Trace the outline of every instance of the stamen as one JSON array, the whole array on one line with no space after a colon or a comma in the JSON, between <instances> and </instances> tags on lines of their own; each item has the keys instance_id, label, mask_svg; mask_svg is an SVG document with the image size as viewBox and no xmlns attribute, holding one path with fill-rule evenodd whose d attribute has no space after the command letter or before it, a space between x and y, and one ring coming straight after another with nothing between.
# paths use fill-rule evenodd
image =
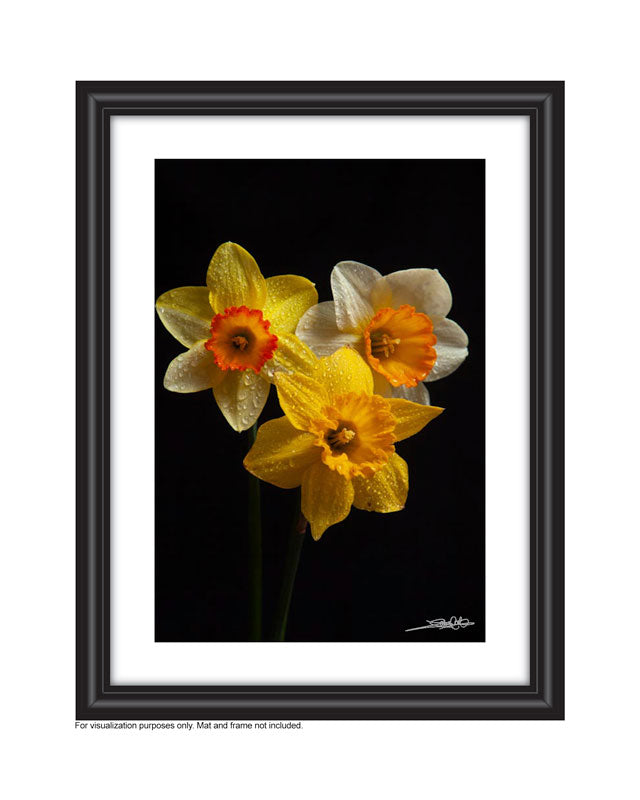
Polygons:
<instances>
[{"instance_id":1,"label":"stamen","mask_svg":"<svg viewBox=\"0 0 640 800\"><path fill-rule=\"evenodd\" d=\"M248 344L249 344L247 338L241 335L237 335L232 338L232 342L235 347L243 352L247 348Z\"/></svg>"},{"instance_id":2,"label":"stamen","mask_svg":"<svg viewBox=\"0 0 640 800\"><path fill-rule=\"evenodd\" d=\"M331 447L343 447L353 440L356 434L353 430L344 427L339 430L333 431L327 434L327 441Z\"/></svg>"},{"instance_id":3,"label":"stamen","mask_svg":"<svg viewBox=\"0 0 640 800\"><path fill-rule=\"evenodd\" d=\"M402 339L396 338L392 338L386 333L379 333L371 336L371 353L377 358L383 357L388 358L394 351L396 346L400 345Z\"/></svg>"}]
</instances>

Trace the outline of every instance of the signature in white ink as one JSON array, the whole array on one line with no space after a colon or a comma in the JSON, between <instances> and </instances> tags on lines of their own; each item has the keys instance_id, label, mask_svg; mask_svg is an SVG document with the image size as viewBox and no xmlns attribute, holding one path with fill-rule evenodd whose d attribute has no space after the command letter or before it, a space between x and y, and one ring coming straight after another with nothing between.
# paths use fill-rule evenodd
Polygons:
<instances>
[{"instance_id":1,"label":"signature in white ink","mask_svg":"<svg viewBox=\"0 0 640 800\"><path fill-rule=\"evenodd\" d=\"M446 629L459 630L459 629L474 625L475 623L466 618L451 616L449 620L445 620L444 618L439 618L431 620L427 620L427 625L406 629L405 632L428 629Z\"/></svg>"}]
</instances>

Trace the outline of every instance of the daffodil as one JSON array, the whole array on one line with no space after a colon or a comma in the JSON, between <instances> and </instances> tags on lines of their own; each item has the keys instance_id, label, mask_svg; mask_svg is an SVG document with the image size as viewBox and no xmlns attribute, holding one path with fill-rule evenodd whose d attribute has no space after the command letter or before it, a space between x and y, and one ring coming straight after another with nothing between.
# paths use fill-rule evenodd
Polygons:
<instances>
[{"instance_id":1,"label":"daffodil","mask_svg":"<svg viewBox=\"0 0 640 800\"><path fill-rule=\"evenodd\" d=\"M429 405L429 394L423 382L435 381L452 373L468 355L468 338L462 328L447 317L452 305L452 296L448 284L436 269L405 269L383 276L376 270L362 263L346 261L337 264L330 275L334 300L320 303L307 310L297 326L296 333L319 356L326 356L343 346L350 346L359 352L371 369L376 393L389 397L401 397Z\"/></svg>"},{"instance_id":2,"label":"daffodil","mask_svg":"<svg viewBox=\"0 0 640 800\"><path fill-rule=\"evenodd\" d=\"M361 357L351 348L341 348L330 356L318 360L310 374L278 374L275 379L279 400L285 416L267 422L260 426L255 443L243 461L246 469L258 478L285 489L301 486L302 513L310 523L313 539L319 539L327 528L345 519L353 505L359 509L386 513L400 510L404 507L408 492L408 465L395 451L395 444L419 431L444 409L414 403L403 398L386 398L375 394L371 370Z\"/></svg>"},{"instance_id":3,"label":"daffodil","mask_svg":"<svg viewBox=\"0 0 640 800\"><path fill-rule=\"evenodd\" d=\"M290 371L307 367L312 356L307 347L300 342L294 332L300 317L318 298L314 285L308 279L294 275L280 275L265 279L253 257L239 245L228 242L219 247L213 255L206 274L206 286L187 286L168 291L157 300L156 307L162 323L179 342L189 349L175 358L169 365L164 378L164 386L171 391L184 393L212 389L217 404L232 428L237 431L248 430L258 418L267 400L270 384L278 370Z\"/></svg>"}]
</instances>

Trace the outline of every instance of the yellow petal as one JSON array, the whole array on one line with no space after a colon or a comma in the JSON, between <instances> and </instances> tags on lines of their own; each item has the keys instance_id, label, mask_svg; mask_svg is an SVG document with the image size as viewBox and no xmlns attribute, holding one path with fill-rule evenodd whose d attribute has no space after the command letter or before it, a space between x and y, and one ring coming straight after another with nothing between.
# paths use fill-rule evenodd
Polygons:
<instances>
[{"instance_id":1,"label":"yellow petal","mask_svg":"<svg viewBox=\"0 0 640 800\"><path fill-rule=\"evenodd\" d=\"M223 381L213 389L215 399L224 416L233 429L239 432L246 430L252 426L259 416L266 402L269 393L270 385L262 376L255 373L251 370L241 371L228 370L225 375Z\"/></svg>"},{"instance_id":2,"label":"yellow petal","mask_svg":"<svg viewBox=\"0 0 640 800\"><path fill-rule=\"evenodd\" d=\"M274 331L277 335L281 333L295 333L296 326L304 313L318 301L318 294L313 284L304 277L293 275L280 275L266 279L267 296L263 311L265 319L269 320Z\"/></svg>"},{"instance_id":3,"label":"yellow petal","mask_svg":"<svg viewBox=\"0 0 640 800\"><path fill-rule=\"evenodd\" d=\"M394 453L385 466L376 472L369 478L357 477L353 479L354 493L353 503L358 509L385 513L394 512L404 508L408 492L408 465L398 454Z\"/></svg>"},{"instance_id":4,"label":"yellow petal","mask_svg":"<svg viewBox=\"0 0 640 800\"><path fill-rule=\"evenodd\" d=\"M225 308L244 305L251 309L263 309L266 297L266 282L254 258L243 247L228 241L217 249L212 258L207 271L207 285L211 293L211 303L216 313L223 313Z\"/></svg>"},{"instance_id":5,"label":"yellow petal","mask_svg":"<svg viewBox=\"0 0 640 800\"><path fill-rule=\"evenodd\" d=\"M162 294L156 302L156 307L160 320L171 334L186 347L190 347L200 340L209 338L211 321L214 313L209 302L209 291L207 287L181 287Z\"/></svg>"},{"instance_id":6,"label":"yellow petal","mask_svg":"<svg viewBox=\"0 0 640 800\"><path fill-rule=\"evenodd\" d=\"M317 363L317 359L309 347L300 340L295 334L277 332L278 339L277 347L272 358L265 363L262 372L272 383L276 372L295 373L301 373L309 376L313 376Z\"/></svg>"},{"instance_id":7,"label":"yellow petal","mask_svg":"<svg viewBox=\"0 0 640 800\"><path fill-rule=\"evenodd\" d=\"M172 360L164 376L164 387L172 392L186 393L195 392L215 387L222 382L226 374L216 366L212 353L204 347L205 341L200 341L189 350Z\"/></svg>"},{"instance_id":8,"label":"yellow petal","mask_svg":"<svg viewBox=\"0 0 640 800\"><path fill-rule=\"evenodd\" d=\"M315 438L312 434L300 431L293 427L285 416L260 425L255 443L244 459L244 466L251 473L262 480L284 489L294 488L301 484L304 471L320 457L320 449L313 444Z\"/></svg>"},{"instance_id":9,"label":"yellow petal","mask_svg":"<svg viewBox=\"0 0 640 800\"><path fill-rule=\"evenodd\" d=\"M392 396L392 386L385 377L378 372L372 370L372 374L374 385L374 393L387 398Z\"/></svg>"},{"instance_id":10,"label":"yellow petal","mask_svg":"<svg viewBox=\"0 0 640 800\"><path fill-rule=\"evenodd\" d=\"M357 393L362 392L373 394L373 380L370 367L358 353L351 349L345 347L338 350L330 356L320 359L314 377L325 386L330 396L334 396L351 392Z\"/></svg>"},{"instance_id":11,"label":"yellow petal","mask_svg":"<svg viewBox=\"0 0 640 800\"><path fill-rule=\"evenodd\" d=\"M396 441L400 441L409 437L420 431L429 422L436 417L441 414L444 409L440 407L426 406L403 399L389 398L390 409L396 420L396 426L394 430Z\"/></svg>"},{"instance_id":12,"label":"yellow petal","mask_svg":"<svg viewBox=\"0 0 640 800\"><path fill-rule=\"evenodd\" d=\"M319 539L328 527L343 520L348 516L354 498L354 490L351 482L335 471L329 468L319 460L308 468L304 475L302 483L302 513L310 523L312 536L315 540Z\"/></svg>"},{"instance_id":13,"label":"yellow petal","mask_svg":"<svg viewBox=\"0 0 640 800\"><path fill-rule=\"evenodd\" d=\"M278 399L284 412L290 421L296 428L308 431L312 422L323 417L323 408L329 404L329 397L323 386L315 380L302 374L288 375L284 373L276 373L275 380L278 392Z\"/></svg>"}]
</instances>

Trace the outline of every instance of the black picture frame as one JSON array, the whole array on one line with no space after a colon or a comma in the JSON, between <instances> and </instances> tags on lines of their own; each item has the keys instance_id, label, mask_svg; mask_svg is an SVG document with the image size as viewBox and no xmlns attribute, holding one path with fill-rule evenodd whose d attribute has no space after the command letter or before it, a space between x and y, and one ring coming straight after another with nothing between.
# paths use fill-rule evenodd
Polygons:
<instances>
[{"instance_id":1,"label":"black picture frame","mask_svg":"<svg viewBox=\"0 0 640 800\"><path fill-rule=\"evenodd\" d=\"M103 82L77 82L77 715L78 720L119 719L564 719L564 444L563 440L564 368L564 83L556 82ZM110 678L110 528L109 489L110 451L109 385L110 344L109 309L110 119L115 115L523 115L529 117L530 153L530 676L529 685L231 686L112 685Z\"/></svg>"}]
</instances>

